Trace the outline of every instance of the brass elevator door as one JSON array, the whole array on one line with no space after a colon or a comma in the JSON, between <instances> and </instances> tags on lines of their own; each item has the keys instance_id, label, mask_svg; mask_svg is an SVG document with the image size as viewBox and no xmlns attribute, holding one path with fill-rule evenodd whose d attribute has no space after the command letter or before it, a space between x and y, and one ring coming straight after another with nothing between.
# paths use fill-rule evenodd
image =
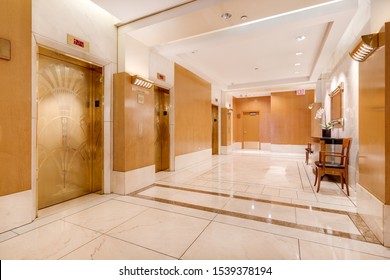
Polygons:
<instances>
[{"instance_id":1,"label":"brass elevator door","mask_svg":"<svg viewBox=\"0 0 390 280\"><path fill-rule=\"evenodd\" d=\"M155 172L157 172L169 169L170 165L170 143L169 120L169 115L170 99L169 90L164 89L156 86L155 89L155 153Z\"/></svg>"},{"instance_id":2,"label":"brass elevator door","mask_svg":"<svg viewBox=\"0 0 390 280\"><path fill-rule=\"evenodd\" d=\"M218 137L219 132L218 125L218 106L212 105L212 154L215 155L219 154Z\"/></svg>"},{"instance_id":3,"label":"brass elevator door","mask_svg":"<svg viewBox=\"0 0 390 280\"><path fill-rule=\"evenodd\" d=\"M37 109L37 152L38 174L37 178L38 190L38 209L42 208L90 193L101 190L103 169L102 136L102 76L101 68L94 68L84 67L83 63L75 64L74 60L61 55L55 54L51 57L40 53L39 57L38 80Z\"/></svg>"}]
</instances>

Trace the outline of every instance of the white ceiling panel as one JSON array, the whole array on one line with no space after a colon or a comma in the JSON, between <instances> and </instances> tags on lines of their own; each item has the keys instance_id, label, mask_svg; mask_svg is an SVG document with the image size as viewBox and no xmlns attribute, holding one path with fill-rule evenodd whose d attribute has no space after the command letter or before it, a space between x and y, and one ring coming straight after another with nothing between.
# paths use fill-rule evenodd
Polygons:
<instances>
[{"instance_id":1,"label":"white ceiling panel","mask_svg":"<svg viewBox=\"0 0 390 280\"><path fill-rule=\"evenodd\" d=\"M185 0L164 0L160 1L152 0L141 0L143 1L135 0L91 0L95 3L116 17L124 23L136 20L137 19L169 9L173 7L187 3L193 1Z\"/></svg>"},{"instance_id":2,"label":"white ceiling panel","mask_svg":"<svg viewBox=\"0 0 390 280\"><path fill-rule=\"evenodd\" d=\"M315 82L336 48L339 41L357 9L359 0L208 0L186 1L126 1L92 0L125 22L142 17L144 18L120 27L127 34L169 59L185 67L206 79L220 86L225 90L241 92L249 89L253 92L264 92L284 88L289 85L312 86ZM176 5L182 6L156 15L148 15ZM299 43L295 38L304 34L307 38ZM224 13L229 13L233 16L226 20L220 16ZM130 9L133 5L140 7L136 13ZM298 51L303 54L297 56ZM243 15L246 19L242 20Z\"/></svg>"}]
</instances>

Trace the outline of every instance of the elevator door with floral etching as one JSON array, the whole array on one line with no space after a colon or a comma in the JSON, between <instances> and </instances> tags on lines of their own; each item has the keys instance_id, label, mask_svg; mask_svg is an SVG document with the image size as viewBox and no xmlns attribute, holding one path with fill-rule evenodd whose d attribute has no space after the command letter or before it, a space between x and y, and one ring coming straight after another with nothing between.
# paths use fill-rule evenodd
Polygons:
<instances>
[{"instance_id":1,"label":"elevator door with floral etching","mask_svg":"<svg viewBox=\"0 0 390 280\"><path fill-rule=\"evenodd\" d=\"M39 209L90 193L101 190L103 162L102 145L102 79L101 68L88 67L88 64L78 63L73 59L57 54L50 56L40 53L39 58L37 104L37 152L38 174L37 178L38 188L38 205Z\"/></svg>"}]
</instances>

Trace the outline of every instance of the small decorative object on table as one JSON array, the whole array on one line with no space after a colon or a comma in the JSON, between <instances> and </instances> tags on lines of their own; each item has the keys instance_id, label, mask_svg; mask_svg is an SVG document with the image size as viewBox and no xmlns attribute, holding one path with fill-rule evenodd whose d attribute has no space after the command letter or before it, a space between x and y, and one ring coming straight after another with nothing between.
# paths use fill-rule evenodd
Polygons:
<instances>
[{"instance_id":1,"label":"small decorative object on table","mask_svg":"<svg viewBox=\"0 0 390 280\"><path fill-rule=\"evenodd\" d=\"M325 109L322 107L318 109L316 113L315 119L322 119L322 125L321 123L322 131L322 137L331 137L331 130L333 125L332 122L327 123L326 120L326 116Z\"/></svg>"},{"instance_id":2,"label":"small decorative object on table","mask_svg":"<svg viewBox=\"0 0 390 280\"><path fill-rule=\"evenodd\" d=\"M331 138L331 129L322 129L322 137L326 137Z\"/></svg>"}]
</instances>

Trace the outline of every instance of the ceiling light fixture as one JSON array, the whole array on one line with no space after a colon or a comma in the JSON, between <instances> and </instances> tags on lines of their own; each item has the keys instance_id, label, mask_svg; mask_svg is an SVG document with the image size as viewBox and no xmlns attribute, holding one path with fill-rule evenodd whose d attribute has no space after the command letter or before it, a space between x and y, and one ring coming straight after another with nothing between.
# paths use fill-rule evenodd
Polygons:
<instances>
[{"instance_id":1,"label":"ceiling light fixture","mask_svg":"<svg viewBox=\"0 0 390 280\"><path fill-rule=\"evenodd\" d=\"M153 86L154 82L146 79L142 77L136 75L131 77L131 83L137 86L143 87L149 89Z\"/></svg>"},{"instance_id":2,"label":"ceiling light fixture","mask_svg":"<svg viewBox=\"0 0 390 280\"><path fill-rule=\"evenodd\" d=\"M297 41L302 41L306 39L306 36L302 35L297 37L296 38Z\"/></svg>"},{"instance_id":3,"label":"ceiling light fixture","mask_svg":"<svg viewBox=\"0 0 390 280\"><path fill-rule=\"evenodd\" d=\"M378 47L383 46L384 42L382 35L384 35L384 33L373 33L375 34L371 34L365 35L361 37L361 41L359 43L350 54L350 55L355 61L362 62L366 60Z\"/></svg>"},{"instance_id":4,"label":"ceiling light fixture","mask_svg":"<svg viewBox=\"0 0 390 280\"><path fill-rule=\"evenodd\" d=\"M301 63L296 63L293 65L297 66L301 66Z\"/></svg>"},{"instance_id":5,"label":"ceiling light fixture","mask_svg":"<svg viewBox=\"0 0 390 280\"><path fill-rule=\"evenodd\" d=\"M225 14L224 12L221 16L221 18L225 19L226 20L230 19L232 16L232 14L228 13L227 11Z\"/></svg>"},{"instance_id":6,"label":"ceiling light fixture","mask_svg":"<svg viewBox=\"0 0 390 280\"><path fill-rule=\"evenodd\" d=\"M303 52L296 52L296 56L299 56L303 55Z\"/></svg>"},{"instance_id":7,"label":"ceiling light fixture","mask_svg":"<svg viewBox=\"0 0 390 280\"><path fill-rule=\"evenodd\" d=\"M243 15L243 17L242 15L240 19L243 21L246 21L248 17L246 15Z\"/></svg>"}]
</instances>

